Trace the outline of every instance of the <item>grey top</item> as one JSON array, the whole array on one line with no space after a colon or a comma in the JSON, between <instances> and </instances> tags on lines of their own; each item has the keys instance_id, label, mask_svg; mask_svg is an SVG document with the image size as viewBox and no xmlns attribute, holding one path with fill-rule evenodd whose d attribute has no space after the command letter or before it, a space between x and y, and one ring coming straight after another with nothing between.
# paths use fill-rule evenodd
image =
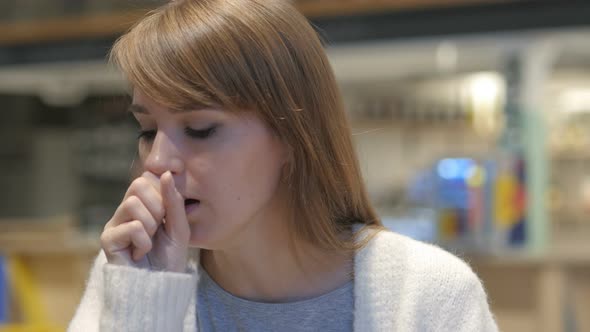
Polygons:
<instances>
[{"instance_id":1,"label":"grey top","mask_svg":"<svg viewBox=\"0 0 590 332\"><path fill-rule=\"evenodd\" d=\"M269 303L255 302L239 298L227 292L214 282L203 268L199 267L200 278L198 283L197 308L197 318L199 330L204 332L219 331L227 332L240 331L323 331L352 332L353 328L354 287L352 281L337 289L326 294L311 299L286 303Z\"/></svg>"}]
</instances>

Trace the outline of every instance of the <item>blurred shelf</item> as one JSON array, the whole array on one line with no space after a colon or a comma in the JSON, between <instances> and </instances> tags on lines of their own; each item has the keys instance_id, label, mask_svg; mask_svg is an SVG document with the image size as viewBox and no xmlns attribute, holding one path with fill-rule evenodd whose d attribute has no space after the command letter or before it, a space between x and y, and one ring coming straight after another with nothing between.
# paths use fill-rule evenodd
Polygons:
<instances>
[{"instance_id":1,"label":"blurred shelf","mask_svg":"<svg viewBox=\"0 0 590 332\"><path fill-rule=\"evenodd\" d=\"M86 235L79 232L75 226L75 220L67 216L60 216L60 217L41 219L6 219L0 220L0 254L36 255L40 254L47 255L79 254L80 255L95 255L100 250L100 244L97 236Z\"/></svg>"},{"instance_id":2,"label":"blurred shelf","mask_svg":"<svg viewBox=\"0 0 590 332\"><path fill-rule=\"evenodd\" d=\"M557 266L565 268L579 267L590 268L590 244L587 240L590 236L590 227L583 225L578 225L575 230L558 230L554 228L550 229L551 237L549 244L542 251L536 252L532 252L525 247L521 248L508 248L499 250L494 252L478 254L470 252L459 247L454 250L459 253L465 252L464 258L475 264L483 266L503 268L518 267L528 266L529 267L540 267Z\"/></svg>"},{"instance_id":3,"label":"blurred shelf","mask_svg":"<svg viewBox=\"0 0 590 332\"><path fill-rule=\"evenodd\" d=\"M46 43L59 41L117 36L125 31L154 7L148 7L137 10L127 10L111 13L89 14L83 14L57 18L24 20L20 22L6 22L0 23L0 45L24 45L36 43ZM388 13L413 10L432 10L494 4L518 2L514 0L374 0L370 1L350 0L334 0L312 1L308 0L296 2L296 7L305 15L310 18L316 18L357 15L376 13Z\"/></svg>"},{"instance_id":4,"label":"blurred shelf","mask_svg":"<svg viewBox=\"0 0 590 332\"><path fill-rule=\"evenodd\" d=\"M23 219L10 218L0 219L0 255L6 256L11 263L10 270L15 281L11 286L16 297L11 305L14 315L10 314L13 325L5 331L63 331L73 315L82 295L91 265L100 249L98 235L86 235L79 232L77 227L77 219L72 214L52 217ZM34 322L36 326L26 325ZM0 332L4 331L2 326Z\"/></svg>"},{"instance_id":5,"label":"blurred shelf","mask_svg":"<svg viewBox=\"0 0 590 332\"><path fill-rule=\"evenodd\" d=\"M354 15L390 11L412 10L442 8L457 6L498 3L503 2L510 2L515 0L374 0L370 1L364 0L308 0L306 1L300 1L296 4L300 11L309 17L320 17L348 15Z\"/></svg>"},{"instance_id":6,"label":"blurred shelf","mask_svg":"<svg viewBox=\"0 0 590 332\"><path fill-rule=\"evenodd\" d=\"M590 304L588 300L590 285L585 273L561 268L548 267L534 268L527 267L515 268L495 268L477 267L476 270L485 285L492 311L495 315L501 331L513 332L552 332L589 331L590 325L587 313L587 309ZM571 322L579 327L575 330L571 330Z\"/></svg>"},{"instance_id":7,"label":"blurred shelf","mask_svg":"<svg viewBox=\"0 0 590 332\"><path fill-rule=\"evenodd\" d=\"M60 18L18 22L0 23L0 45L13 45L37 43L43 43L73 39L93 38L117 35L128 29L133 24L147 13L147 9L114 13L108 13L78 16L64 17Z\"/></svg>"},{"instance_id":8,"label":"blurred shelf","mask_svg":"<svg viewBox=\"0 0 590 332\"><path fill-rule=\"evenodd\" d=\"M556 152L552 152L550 155L550 160L560 162L584 161L590 161L590 152L586 150L581 150L583 151L573 151L561 152L563 151Z\"/></svg>"},{"instance_id":9,"label":"blurred shelf","mask_svg":"<svg viewBox=\"0 0 590 332\"><path fill-rule=\"evenodd\" d=\"M465 258L470 262L479 265L506 267L513 266L527 266L550 265L560 265L569 267L578 266L583 266L590 267L590 246L586 245L585 247L581 247L565 250L554 250L548 253L535 255L522 252L513 252L505 254L480 256L466 256Z\"/></svg>"},{"instance_id":10,"label":"blurred shelf","mask_svg":"<svg viewBox=\"0 0 590 332\"><path fill-rule=\"evenodd\" d=\"M563 5L558 1L536 0L523 1L509 0L308 0L295 2L297 7L308 17L330 47L350 45L360 42L402 42L405 48L417 46L417 62L407 58L410 64L427 62L420 67L420 74L436 70L434 53L437 43L428 43L429 51L425 51L422 43L415 44L414 38L428 38L444 36L454 42L460 41L472 50L465 54L478 54L461 56L461 70L465 71L483 68L481 63L486 63L486 69L495 68L498 50L521 44L523 38L527 40L533 37L555 36L555 28L569 27L577 30L587 26L590 12L590 1L570 1L571 5ZM71 14L67 17L38 19L29 18L18 21L0 21L0 48L0 66L11 66L25 64L95 60L103 60L117 37L154 7L140 7L140 9L121 9L117 13ZM416 75L404 61L388 61L387 50L378 48L377 57L367 61L376 71L379 77L388 78L392 75L399 77L410 74ZM353 71L349 74L373 78L375 70ZM362 54L353 54L351 61L363 54L375 53L364 48ZM351 67L346 60L341 67ZM581 42L569 43L573 45L584 44L583 38ZM485 42L493 35L494 42ZM382 61L389 67L383 70ZM343 70L336 65L337 72ZM141 6L138 1L134 8ZM481 33L492 33L486 36Z\"/></svg>"},{"instance_id":11,"label":"blurred shelf","mask_svg":"<svg viewBox=\"0 0 590 332\"><path fill-rule=\"evenodd\" d=\"M588 246L584 248L578 248L574 251L563 251L555 250L545 255L537 255L515 254L490 257L468 257L468 261L483 283L490 300L490 306L497 320L500 330L504 331L533 332L562 332L573 331L570 327L572 322L578 327L575 331L590 331L590 321L587 313L590 306L590 277L590 252Z\"/></svg>"}]
</instances>

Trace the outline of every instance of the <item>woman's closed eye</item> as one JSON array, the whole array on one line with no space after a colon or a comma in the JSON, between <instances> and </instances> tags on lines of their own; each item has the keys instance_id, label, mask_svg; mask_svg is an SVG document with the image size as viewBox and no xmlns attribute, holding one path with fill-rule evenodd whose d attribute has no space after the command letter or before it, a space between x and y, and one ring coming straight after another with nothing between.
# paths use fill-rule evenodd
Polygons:
<instances>
[{"instance_id":1,"label":"woman's closed eye","mask_svg":"<svg viewBox=\"0 0 590 332\"><path fill-rule=\"evenodd\" d=\"M212 126L205 129L195 129L188 127L184 129L184 133L188 136L192 138L200 139L204 139L208 138L214 134L217 128L217 124ZM138 139L142 140L151 141L156 137L157 130L141 130L138 135Z\"/></svg>"},{"instance_id":2,"label":"woman's closed eye","mask_svg":"<svg viewBox=\"0 0 590 332\"><path fill-rule=\"evenodd\" d=\"M185 128L185 134L192 138L203 139L209 138L211 136L216 132L218 126L216 124L205 129L193 129L189 127Z\"/></svg>"}]
</instances>

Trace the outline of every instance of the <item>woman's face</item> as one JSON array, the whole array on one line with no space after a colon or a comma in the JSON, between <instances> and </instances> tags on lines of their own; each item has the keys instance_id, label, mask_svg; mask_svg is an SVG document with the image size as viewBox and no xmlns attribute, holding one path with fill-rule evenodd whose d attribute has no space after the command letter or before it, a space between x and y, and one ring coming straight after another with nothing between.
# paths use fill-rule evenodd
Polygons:
<instances>
[{"instance_id":1,"label":"woman's face","mask_svg":"<svg viewBox=\"0 0 590 332\"><path fill-rule=\"evenodd\" d=\"M172 172L178 191L184 196L187 216L191 231L191 246L209 249L221 249L235 244L241 233L259 223L277 219L284 210L279 189L281 170L287 159L286 148L263 122L251 113L243 113L239 116L227 111L210 109L176 112L163 108L141 92L135 91L130 109L140 125L139 154L144 170L152 173L159 177L168 170Z\"/></svg>"}]
</instances>

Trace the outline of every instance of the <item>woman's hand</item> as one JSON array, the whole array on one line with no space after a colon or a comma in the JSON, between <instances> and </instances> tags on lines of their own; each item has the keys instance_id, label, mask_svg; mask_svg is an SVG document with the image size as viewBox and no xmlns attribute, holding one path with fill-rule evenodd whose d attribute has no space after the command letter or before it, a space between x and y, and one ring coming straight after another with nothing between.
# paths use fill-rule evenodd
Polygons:
<instances>
[{"instance_id":1,"label":"woman's hand","mask_svg":"<svg viewBox=\"0 0 590 332\"><path fill-rule=\"evenodd\" d=\"M132 182L123 200L112 217L107 223L101 236L101 244L109 263L114 264L177 272L184 272L186 268L190 230L185 211L184 199L175 186L171 172L164 173L159 179L154 173L146 172Z\"/></svg>"}]
</instances>

